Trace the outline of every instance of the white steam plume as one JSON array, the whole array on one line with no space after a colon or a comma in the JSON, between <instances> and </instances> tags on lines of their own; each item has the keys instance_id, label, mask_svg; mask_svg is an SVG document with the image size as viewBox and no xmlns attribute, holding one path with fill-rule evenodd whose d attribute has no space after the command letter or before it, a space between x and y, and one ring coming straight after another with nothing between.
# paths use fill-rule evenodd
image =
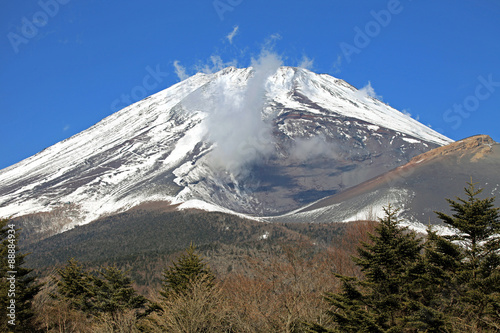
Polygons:
<instances>
[{"instance_id":1,"label":"white steam plume","mask_svg":"<svg viewBox=\"0 0 500 333\"><path fill-rule=\"evenodd\" d=\"M188 75L187 75L185 67L182 66L178 60L175 60L173 64L174 68L175 68L175 72L179 79L182 81L188 78L190 76Z\"/></svg>"},{"instance_id":2,"label":"white steam plume","mask_svg":"<svg viewBox=\"0 0 500 333\"><path fill-rule=\"evenodd\" d=\"M300 68L309 69L307 70L312 70L313 66L314 60L307 57L308 56L303 56L302 60L301 61L298 66Z\"/></svg>"},{"instance_id":3,"label":"white steam plume","mask_svg":"<svg viewBox=\"0 0 500 333\"><path fill-rule=\"evenodd\" d=\"M341 55L337 55L337 59L336 60L333 64L333 73L336 74L340 73L341 71L342 61L342 57Z\"/></svg>"},{"instance_id":4,"label":"white steam plume","mask_svg":"<svg viewBox=\"0 0 500 333\"><path fill-rule=\"evenodd\" d=\"M337 146L333 143L326 141L325 137L321 136L315 136L308 138L301 138L295 139L294 145L290 151L290 156L298 162L306 162L312 159L324 157L324 158L328 158L337 157L339 154L339 150Z\"/></svg>"},{"instance_id":5,"label":"white steam plume","mask_svg":"<svg viewBox=\"0 0 500 333\"><path fill-rule=\"evenodd\" d=\"M274 144L272 138L272 128L270 123L265 122L262 118L262 111L265 105L266 89L266 83L269 77L276 73L282 62L278 55L263 50L258 60L252 59L252 75L244 89L236 89L220 81L217 85L221 91L217 92L212 92L210 110L207 110L208 115L205 119L205 124L209 140L214 144L214 148L207 157L209 163L214 169L226 171L237 178L246 176L250 165L260 162L269 156L274 150Z\"/></svg>"},{"instance_id":6,"label":"white steam plume","mask_svg":"<svg viewBox=\"0 0 500 333\"><path fill-rule=\"evenodd\" d=\"M206 62L197 64L195 67L196 71L199 72L207 74L211 74L219 71L227 67L232 66L237 66L237 62L238 63L236 59L230 60L232 61L224 62L223 59L218 55L212 55Z\"/></svg>"},{"instance_id":7,"label":"white steam plume","mask_svg":"<svg viewBox=\"0 0 500 333\"><path fill-rule=\"evenodd\" d=\"M382 100L382 96L378 96L375 92L372 86L370 80L367 85L356 92L356 96L361 99L365 99L369 97L375 98L379 100Z\"/></svg>"},{"instance_id":8,"label":"white steam plume","mask_svg":"<svg viewBox=\"0 0 500 333\"><path fill-rule=\"evenodd\" d=\"M233 39L237 34L239 30L239 26L235 26L232 31L232 32L227 35L226 37L228 40L231 45L233 41Z\"/></svg>"}]
</instances>

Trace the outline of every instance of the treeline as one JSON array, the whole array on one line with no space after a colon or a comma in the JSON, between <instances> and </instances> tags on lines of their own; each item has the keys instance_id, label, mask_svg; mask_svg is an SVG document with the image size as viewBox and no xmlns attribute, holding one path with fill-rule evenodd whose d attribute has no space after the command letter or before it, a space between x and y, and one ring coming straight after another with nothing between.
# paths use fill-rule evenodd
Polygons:
<instances>
[{"instance_id":1,"label":"treeline","mask_svg":"<svg viewBox=\"0 0 500 333\"><path fill-rule=\"evenodd\" d=\"M20 237L21 251L31 253L26 259L27 266L34 268L36 273L44 276L51 273L55 267L62 267L69 258L74 258L83 264L86 269L96 269L102 266L114 265L126 272L142 290L149 288L158 288L161 280L161 272L192 242L197 245L198 251L206 257L215 271L220 272L245 270L247 256L264 260L271 253L280 253L282 244L291 244L301 239L316 243L317 251L323 251L329 244L340 242L347 229L351 227L351 223L323 223L319 224L303 223L290 224L274 223L265 223L218 212L186 211L163 211L134 209L130 211L104 218L37 242L26 245ZM12 222L23 228L22 235L25 231L23 222L16 220Z\"/></svg>"},{"instance_id":2,"label":"treeline","mask_svg":"<svg viewBox=\"0 0 500 333\"><path fill-rule=\"evenodd\" d=\"M376 223L365 222L351 225L340 242L332 244L327 250L321 251L311 241L299 239L292 244L282 244L279 251L272 251L265 257L247 257L245 270L227 270L223 272L214 270L192 244L161 273L161 285L145 296L138 293L127 273L113 266L87 269L73 259L42 281L35 280L23 265L24 256L16 252L16 262L9 261L9 249L17 246L9 221L1 221L2 282L0 291L2 332L387 332L500 332L500 224L499 209L494 207L494 198L478 198L482 190L469 183L463 199L449 200L451 215L438 212L437 216L453 233L439 235L430 225L425 236L400 226L396 211L390 206L385 208L386 215ZM7 272L16 271L15 325L8 324L9 282Z\"/></svg>"}]
</instances>

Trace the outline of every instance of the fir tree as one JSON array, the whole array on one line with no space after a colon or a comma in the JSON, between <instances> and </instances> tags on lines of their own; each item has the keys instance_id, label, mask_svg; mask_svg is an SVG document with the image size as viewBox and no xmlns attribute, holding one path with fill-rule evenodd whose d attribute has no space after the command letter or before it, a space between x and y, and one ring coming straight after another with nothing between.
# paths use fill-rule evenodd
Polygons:
<instances>
[{"instance_id":1,"label":"fir tree","mask_svg":"<svg viewBox=\"0 0 500 333\"><path fill-rule=\"evenodd\" d=\"M461 286L458 278L458 272L463 259L463 255L459 246L447 240L435 232L430 225L427 231L427 236L424 256L427 281L427 289L430 293L429 298L432 307L443 314L448 332L455 331L452 327L456 324L456 320L451 313L456 311L458 306L457 291Z\"/></svg>"},{"instance_id":2,"label":"fir tree","mask_svg":"<svg viewBox=\"0 0 500 333\"><path fill-rule=\"evenodd\" d=\"M59 277L57 283L59 295L68 302L75 309L82 311L88 315L97 316L107 313L113 316L126 310L139 309L143 308L148 300L139 294L132 288L132 280L116 267L106 267L101 270L98 276L85 271L81 265L74 259L70 259L66 267L58 271Z\"/></svg>"},{"instance_id":3,"label":"fir tree","mask_svg":"<svg viewBox=\"0 0 500 333\"><path fill-rule=\"evenodd\" d=\"M374 235L370 234L371 244L363 243L358 250L359 257L353 258L364 274L364 279L360 280L352 277L340 276L342 283L342 289L339 294L327 294L326 299L334 308L330 313L333 320L338 324L336 331L341 332L407 332L420 330L430 332L438 332L444 324L442 314L432 308L426 298L428 291L426 284L427 278L422 254L423 244L415 233L398 225L397 213L390 205L384 209L386 214L385 218L380 219ZM320 332L329 331L317 325L312 327L313 331Z\"/></svg>"},{"instance_id":4,"label":"fir tree","mask_svg":"<svg viewBox=\"0 0 500 333\"><path fill-rule=\"evenodd\" d=\"M75 259L71 258L68 263L64 268L57 271L59 278L57 281L58 291L62 298L68 301L73 308L88 313L93 313L95 309L94 304L95 300L94 277L90 274L86 272L83 268Z\"/></svg>"},{"instance_id":5,"label":"fir tree","mask_svg":"<svg viewBox=\"0 0 500 333\"><path fill-rule=\"evenodd\" d=\"M132 280L116 267L105 267L100 273L103 279L94 279L95 287L95 306L99 312L105 312L113 315L119 312L131 309L139 309L144 307L146 303L146 298L138 294L132 286Z\"/></svg>"},{"instance_id":6,"label":"fir tree","mask_svg":"<svg viewBox=\"0 0 500 333\"><path fill-rule=\"evenodd\" d=\"M191 284L199 279L204 279L207 285L212 285L215 278L209 266L204 262L202 257L196 252L195 246L191 243L188 249L174 262L163 273L162 287L160 291L160 295L165 298L168 299L170 295L186 292Z\"/></svg>"},{"instance_id":7,"label":"fir tree","mask_svg":"<svg viewBox=\"0 0 500 333\"><path fill-rule=\"evenodd\" d=\"M494 330L500 330L500 226L499 209L493 206L494 198L481 199L477 197L483 189L477 189L472 180L465 189L466 198L447 199L452 211L452 216L440 212L436 212L439 218L452 230L453 234L446 236L439 236L432 234L430 240L434 245L430 262L441 275L441 281L446 282L443 290L446 310L457 318L466 319L469 323L473 321L477 329Z\"/></svg>"}]
</instances>

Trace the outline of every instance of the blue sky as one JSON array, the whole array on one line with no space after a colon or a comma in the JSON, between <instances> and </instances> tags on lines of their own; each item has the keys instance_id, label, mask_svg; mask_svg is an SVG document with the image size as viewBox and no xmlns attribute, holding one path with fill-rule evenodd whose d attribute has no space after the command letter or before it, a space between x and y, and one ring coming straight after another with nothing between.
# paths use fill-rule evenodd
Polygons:
<instances>
[{"instance_id":1,"label":"blue sky","mask_svg":"<svg viewBox=\"0 0 500 333\"><path fill-rule=\"evenodd\" d=\"M226 0L144 1L46 0L4 1L0 15L0 121L2 125L2 139L0 143L0 169L9 166L89 127L126 105L178 83L183 71L190 76L200 69L213 70L229 64L248 67L252 57L257 57L263 47L272 48L288 66L307 65L315 72L326 73L345 80L359 89L371 83L376 94L393 107L408 112L415 118L455 140L477 134L487 134L500 142L500 2L496 0L392 0L376 1L318 0L300 1Z\"/></svg>"}]
</instances>

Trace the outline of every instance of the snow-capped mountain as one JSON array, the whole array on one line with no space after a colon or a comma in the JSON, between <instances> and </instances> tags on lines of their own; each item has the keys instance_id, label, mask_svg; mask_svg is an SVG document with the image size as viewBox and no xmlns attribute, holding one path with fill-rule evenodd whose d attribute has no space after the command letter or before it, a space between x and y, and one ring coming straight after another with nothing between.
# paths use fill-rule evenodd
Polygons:
<instances>
[{"instance_id":1,"label":"snow-capped mountain","mask_svg":"<svg viewBox=\"0 0 500 333\"><path fill-rule=\"evenodd\" d=\"M305 69L273 66L261 63L253 67L241 69L230 67L213 74L198 74L119 111L86 130L8 168L0 170L0 216L25 216L29 214L52 214L49 224L37 228L52 228L55 223L59 231L94 220L103 215L119 212L146 201L165 201L185 209L190 207L231 211L259 216L280 214L351 187L405 163L418 154L453 141L404 114L356 89L344 81L324 74L316 74Z\"/></svg>"},{"instance_id":2,"label":"snow-capped mountain","mask_svg":"<svg viewBox=\"0 0 500 333\"><path fill-rule=\"evenodd\" d=\"M472 179L476 187L483 189L481 197L496 197L500 192L500 143L495 142L488 135L478 135L457 141L448 145L431 150L415 157L409 162L382 175L371 179L340 193L323 199L284 215L266 218L268 221L289 223L294 222L322 223L333 221L344 222L369 219L374 220L385 216L383 208L390 204L399 210L398 214L405 224L424 233L428 224L442 224L435 211L453 214L446 198L454 200L457 196L462 198L466 197L463 190Z\"/></svg>"}]
</instances>

